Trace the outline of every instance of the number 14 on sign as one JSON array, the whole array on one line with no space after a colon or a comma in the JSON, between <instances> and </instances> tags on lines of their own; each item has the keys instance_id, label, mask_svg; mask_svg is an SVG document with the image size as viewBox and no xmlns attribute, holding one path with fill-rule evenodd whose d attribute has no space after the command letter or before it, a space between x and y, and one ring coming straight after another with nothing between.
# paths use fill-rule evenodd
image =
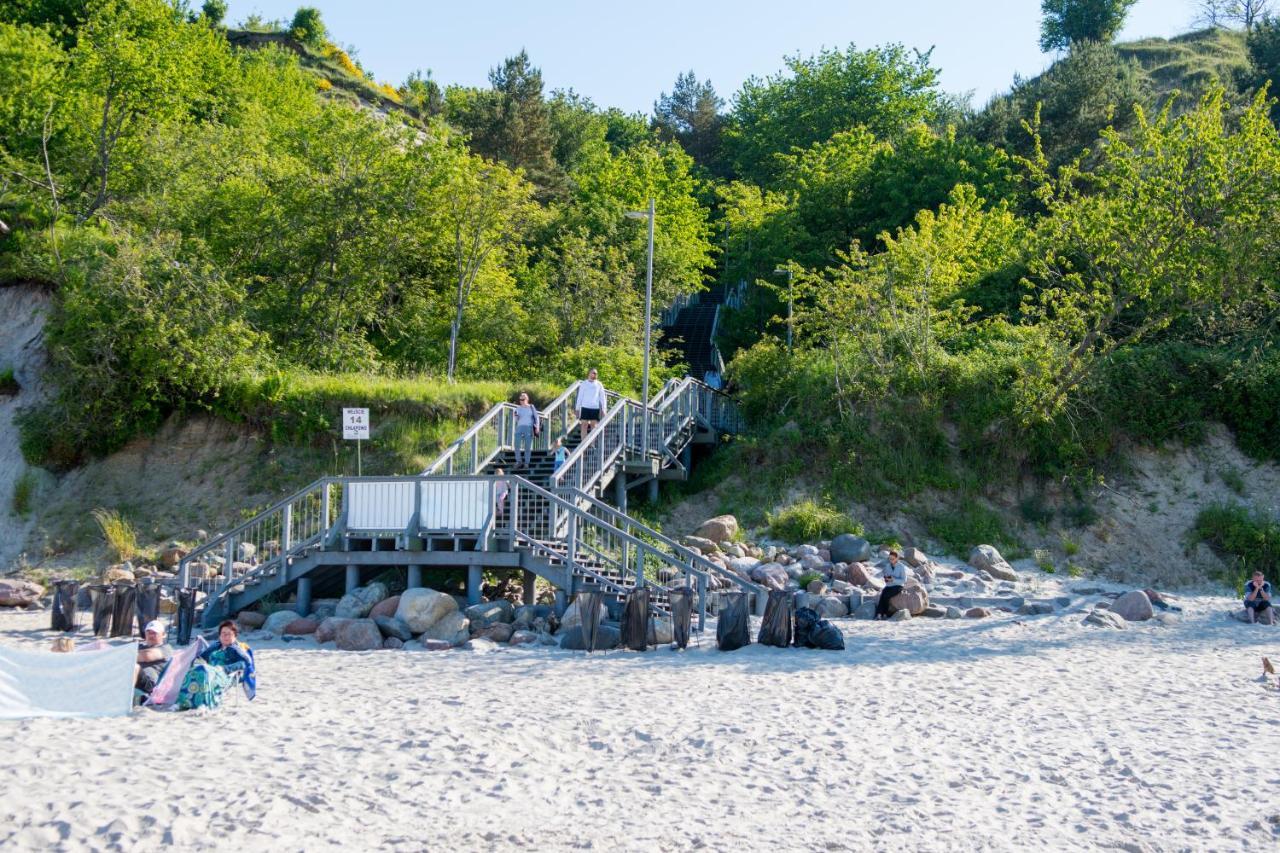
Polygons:
<instances>
[{"instance_id":1,"label":"number 14 on sign","mask_svg":"<svg viewBox=\"0 0 1280 853\"><path fill-rule=\"evenodd\" d=\"M362 476L361 469L361 461L360 442L370 437L370 421L368 408L343 408L343 439L348 440L355 440L357 452L357 476Z\"/></svg>"}]
</instances>

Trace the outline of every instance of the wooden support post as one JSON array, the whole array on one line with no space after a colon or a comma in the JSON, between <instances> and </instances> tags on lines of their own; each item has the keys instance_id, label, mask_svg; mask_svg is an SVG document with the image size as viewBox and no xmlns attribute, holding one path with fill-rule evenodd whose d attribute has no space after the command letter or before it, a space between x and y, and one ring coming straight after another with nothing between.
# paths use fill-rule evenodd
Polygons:
<instances>
[{"instance_id":1,"label":"wooden support post","mask_svg":"<svg viewBox=\"0 0 1280 853\"><path fill-rule=\"evenodd\" d=\"M359 586L360 574L359 566L351 565L346 567L345 576L345 591L348 595Z\"/></svg>"},{"instance_id":2,"label":"wooden support post","mask_svg":"<svg viewBox=\"0 0 1280 853\"><path fill-rule=\"evenodd\" d=\"M648 488L648 499L650 503L657 503L659 496L659 483L656 477L648 481L647 490Z\"/></svg>"},{"instance_id":3,"label":"wooden support post","mask_svg":"<svg viewBox=\"0 0 1280 853\"><path fill-rule=\"evenodd\" d=\"M707 581L705 576L698 576L697 581L698 611L698 629L700 633L705 630L707 609Z\"/></svg>"},{"instance_id":4,"label":"wooden support post","mask_svg":"<svg viewBox=\"0 0 1280 853\"><path fill-rule=\"evenodd\" d=\"M297 590L296 611L302 616L308 616L311 610L312 590L311 577L300 577L297 582Z\"/></svg>"},{"instance_id":5,"label":"wooden support post","mask_svg":"<svg viewBox=\"0 0 1280 853\"><path fill-rule=\"evenodd\" d=\"M467 595L468 605L480 604L482 577L482 570L480 566L468 566L467 573Z\"/></svg>"},{"instance_id":6,"label":"wooden support post","mask_svg":"<svg viewBox=\"0 0 1280 853\"><path fill-rule=\"evenodd\" d=\"M625 470L618 472L614 479L615 491L615 505L624 515L627 511L627 499L626 476Z\"/></svg>"},{"instance_id":7,"label":"wooden support post","mask_svg":"<svg viewBox=\"0 0 1280 853\"><path fill-rule=\"evenodd\" d=\"M408 568L407 583L407 589L419 588L423 586L422 575L422 566L418 565L410 565Z\"/></svg>"},{"instance_id":8,"label":"wooden support post","mask_svg":"<svg viewBox=\"0 0 1280 853\"><path fill-rule=\"evenodd\" d=\"M566 592L560 588L555 591L555 612L558 618L562 617L567 609L568 605L568 598Z\"/></svg>"},{"instance_id":9,"label":"wooden support post","mask_svg":"<svg viewBox=\"0 0 1280 853\"><path fill-rule=\"evenodd\" d=\"M526 605L532 605L536 603L536 575L532 572L528 570L523 570L522 587L522 602Z\"/></svg>"}]
</instances>

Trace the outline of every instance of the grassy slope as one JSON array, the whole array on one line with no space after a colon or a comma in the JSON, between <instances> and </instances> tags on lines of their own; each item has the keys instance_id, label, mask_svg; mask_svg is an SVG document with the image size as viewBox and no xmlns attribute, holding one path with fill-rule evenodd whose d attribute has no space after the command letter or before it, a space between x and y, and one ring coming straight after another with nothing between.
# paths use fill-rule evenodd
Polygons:
<instances>
[{"instance_id":1,"label":"grassy slope","mask_svg":"<svg viewBox=\"0 0 1280 853\"><path fill-rule=\"evenodd\" d=\"M1187 96L1187 103L1193 103L1197 97L1218 82L1230 85L1238 73L1247 71L1249 63L1244 31L1209 29L1183 34L1170 39L1152 38L1116 45L1122 57L1137 60L1159 102L1176 89Z\"/></svg>"}]
</instances>

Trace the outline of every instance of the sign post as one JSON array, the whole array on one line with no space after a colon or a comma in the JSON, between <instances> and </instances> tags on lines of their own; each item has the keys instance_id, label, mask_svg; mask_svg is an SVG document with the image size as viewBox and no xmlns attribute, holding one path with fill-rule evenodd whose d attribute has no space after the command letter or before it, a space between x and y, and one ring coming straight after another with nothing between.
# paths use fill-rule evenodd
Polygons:
<instances>
[{"instance_id":1,"label":"sign post","mask_svg":"<svg viewBox=\"0 0 1280 853\"><path fill-rule=\"evenodd\" d=\"M343 440L355 440L357 449L357 476L362 476L361 461L361 442L369 438L370 434L369 408L343 408Z\"/></svg>"}]
</instances>

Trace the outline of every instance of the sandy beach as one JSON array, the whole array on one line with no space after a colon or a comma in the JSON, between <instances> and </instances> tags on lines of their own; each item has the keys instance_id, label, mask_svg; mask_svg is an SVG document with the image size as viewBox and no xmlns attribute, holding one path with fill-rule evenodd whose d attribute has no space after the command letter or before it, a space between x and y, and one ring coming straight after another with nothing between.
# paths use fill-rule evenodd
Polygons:
<instances>
[{"instance_id":1,"label":"sandy beach","mask_svg":"<svg viewBox=\"0 0 1280 853\"><path fill-rule=\"evenodd\" d=\"M1280 841L1280 692L1261 681L1261 655L1280 657L1280 629L1245 626L1226 619L1227 598L1182 598L1187 611L1173 624L1141 623L1122 631L1086 627L1077 608L1050 616L878 623L837 619L846 635L846 652L752 647L722 654L708 635L687 651L575 653L542 647L492 647L446 652L337 652L308 640L259 643L259 698L234 701L212 715L143 712L124 719L4 722L6 792L0 802L0 848L8 850L263 849L538 850L789 850L1098 848L1132 850L1274 849ZM0 643L47 645L47 613L0 613Z\"/></svg>"}]
</instances>

